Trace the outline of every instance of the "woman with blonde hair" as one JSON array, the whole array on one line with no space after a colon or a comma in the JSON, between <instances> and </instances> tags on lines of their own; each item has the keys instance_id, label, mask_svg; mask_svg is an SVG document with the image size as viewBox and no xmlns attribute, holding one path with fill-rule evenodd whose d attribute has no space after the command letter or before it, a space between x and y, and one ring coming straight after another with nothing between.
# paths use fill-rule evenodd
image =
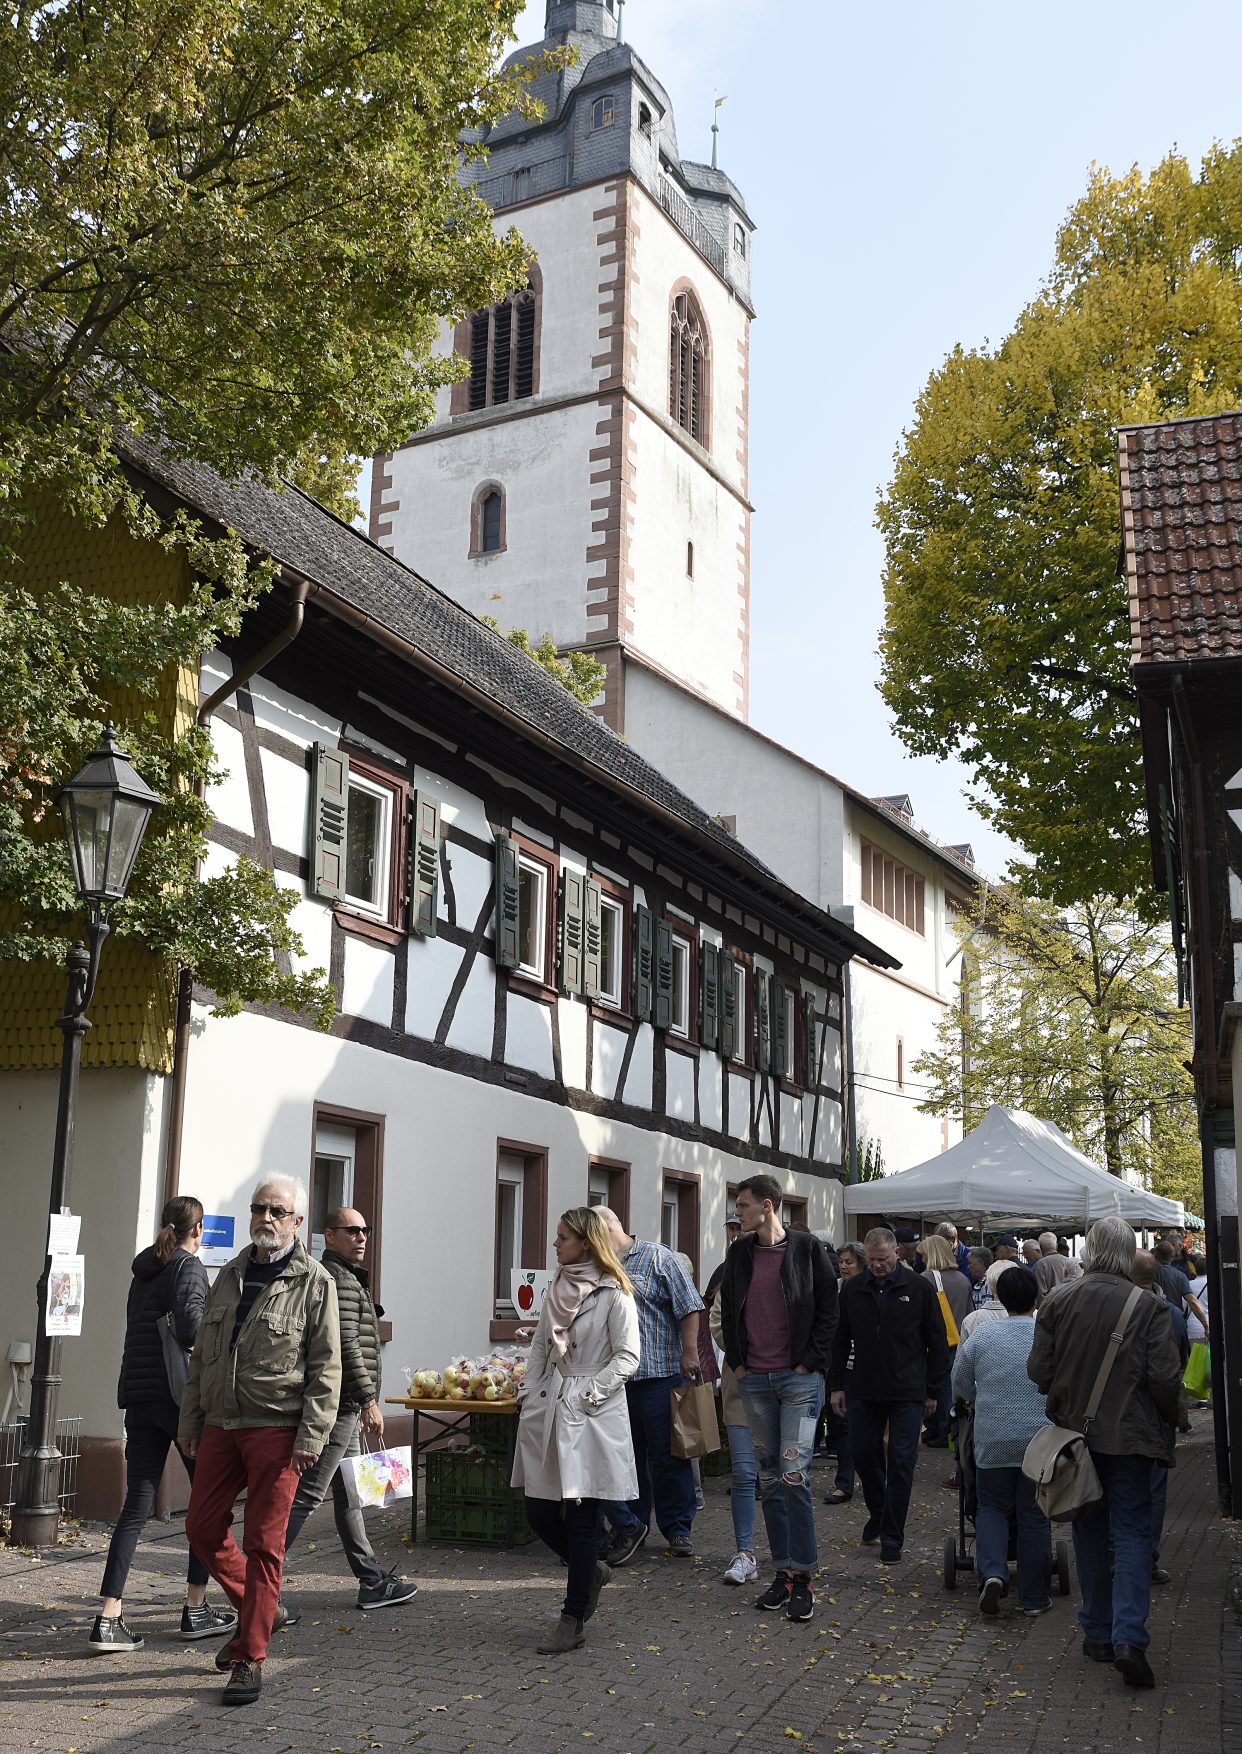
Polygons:
<instances>
[{"instance_id":1,"label":"woman with blonde hair","mask_svg":"<svg viewBox=\"0 0 1242 1754\"><path fill-rule=\"evenodd\" d=\"M973 1308L973 1288L968 1277L958 1269L955 1254L948 1240L936 1232L919 1241L918 1249L926 1264L926 1274L939 1296L943 1312L947 1303L946 1330L950 1345L951 1366L956 1357L956 1350L962 1326ZM951 1380L947 1377L939 1397L936 1412L925 1421L923 1441L925 1447L947 1448L952 1408Z\"/></svg>"},{"instance_id":2,"label":"woman with blonde hair","mask_svg":"<svg viewBox=\"0 0 1242 1754\"><path fill-rule=\"evenodd\" d=\"M557 1223L554 1247L558 1262L531 1345L511 1483L524 1489L528 1520L538 1536L568 1565L567 1587L559 1622L537 1648L539 1654L563 1654L585 1644L584 1624L595 1611L600 1591L613 1575L597 1556L600 1501L633 1501L639 1493L624 1385L639 1366L639 1322L631 1284L615 1252L607 1226L596 1210L580 1206L565 1212Z\"/></svg>"}]
</instances>

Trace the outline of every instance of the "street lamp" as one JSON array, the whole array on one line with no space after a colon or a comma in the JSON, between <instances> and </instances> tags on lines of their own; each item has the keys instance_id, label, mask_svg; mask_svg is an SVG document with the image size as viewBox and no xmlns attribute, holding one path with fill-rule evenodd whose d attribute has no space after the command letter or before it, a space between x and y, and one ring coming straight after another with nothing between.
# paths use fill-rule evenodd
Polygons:
<instances>
[{"instance_id":1,"label":"street lamp","mask_svg":"<svg viewBox=\"0 0 1242 1754\"><path fill-rule=\"evenodd\" d=\"M102 944L109 932L108 911L125 895L149 816L159 801L118 748L112 724L107 724L100 745L77 776L57 794L79 899L86 907L89 948L77 941L67 952L68 987L65 1014L56 1022L64 1036L49 1208L50 1215L59 1215L66 1199L72 1158L82 1040L90 1025L84 1014L94 992ZM24 1546L54 1546L59 1522L60 1456L54 1437L61 1341L46 1332L46 1301L52 1258L47 1253L37 1289L37 1332L29 1417L18 1465L18 1481L10 1540Z\"/></svg>"}]
</instances>

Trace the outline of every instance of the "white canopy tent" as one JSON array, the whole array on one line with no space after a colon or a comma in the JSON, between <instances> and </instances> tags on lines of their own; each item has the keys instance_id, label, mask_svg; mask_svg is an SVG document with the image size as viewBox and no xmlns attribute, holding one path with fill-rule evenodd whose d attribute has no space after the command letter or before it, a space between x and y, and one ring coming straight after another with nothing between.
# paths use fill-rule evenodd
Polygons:
<instances>
[{"instance_id":1,"label":"white canopy tent","mask_svg":"<svg viewBox=\"0 0 1242 1754\"><path fill-rule=\"evenodd\" d=\"M1029 1229L1049 1219L1074 1220L1083 1225L1104 1216L1120 1216L1140 1228L1183 1224L1183 1204L1137 1189L1100 1169L1053 1124L1025 1112L994 1105L973 1131L943 1154L905 1171L845 1188L845 1212L928 1216L963 1224L985 1219L994 1224Z\"/></svg>"}]
</instances>

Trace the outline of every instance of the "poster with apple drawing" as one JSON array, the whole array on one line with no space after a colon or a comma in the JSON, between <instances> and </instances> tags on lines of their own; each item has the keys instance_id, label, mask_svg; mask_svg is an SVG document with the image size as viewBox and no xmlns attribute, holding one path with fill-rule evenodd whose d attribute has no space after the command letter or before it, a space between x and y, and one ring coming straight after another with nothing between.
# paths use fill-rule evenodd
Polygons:
<instances>
[{"instance_id":1,"label":"poster with apple drawing","mask_svg":"<svg viewBox=\"0 0 1242 1754\"><path fill-rule=\"evenodd\" d=\"M511 1298L520 1320L533 1326L538 1320L552 1275L548 1269L513 1269L511 1277Z\"/></svg>"}]
</instances>

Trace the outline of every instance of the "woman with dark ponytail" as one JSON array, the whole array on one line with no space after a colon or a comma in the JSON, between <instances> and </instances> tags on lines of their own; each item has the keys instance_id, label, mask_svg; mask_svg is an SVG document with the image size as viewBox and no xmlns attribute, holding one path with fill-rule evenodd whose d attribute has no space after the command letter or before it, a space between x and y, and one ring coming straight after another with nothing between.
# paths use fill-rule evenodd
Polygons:
<instances>
[{"instance_id":1,"label":"woman with dark ponytail","mask_svg":"<svg viewBox=\"0 0 1242 1754\"><path fill-rule=\"evenodd\" d=\"M179 1388L174 1395L165 1361L165 1331L170 1327L176 1343L188 1355L194 1346L208 1290L207 1271L197 1257L202 1240L204 1208L196 1198L178 1195L164 1205L157 1241L134 1258L117 1402L125 1410L127 1493L109 1548L101 1591L102 1611L94 1620L88 1646L98 1654L142 1649L145 1640L131 1632L123 1618L122 1597L140 1532L152 1511L169 1450L176 1440ZM236 1614L206 1604L207 1569L191 1551L180 1635L185 1640L220 1636L235 1630ZM180 1456L192 1481L193 1462Z\"/></svg>"}]
</instances>

